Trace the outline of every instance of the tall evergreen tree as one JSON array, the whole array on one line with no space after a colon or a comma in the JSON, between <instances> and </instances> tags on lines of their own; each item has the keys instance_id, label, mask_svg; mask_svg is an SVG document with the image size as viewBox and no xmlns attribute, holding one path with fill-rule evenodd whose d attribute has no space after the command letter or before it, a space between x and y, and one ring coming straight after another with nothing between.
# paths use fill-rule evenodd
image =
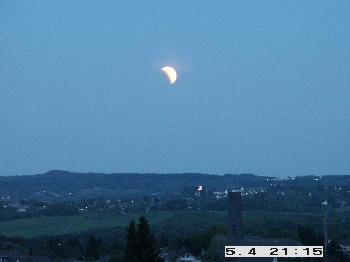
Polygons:
<instances>
[{"instance_id":1,"label":"tall evergreen tree","mask_svg":"<svg viewBox=\"0 0 350 262\"><path fill-rule=\"evenodd\" d=\"M163 260L157 256L161 253L156 248L156 241L152 232L151 232L149 223L145 216L139 216L139 222L137 228L134 220L131 221L127 230L127 240L125 254L125 262L160 262Z\"/></svg>"},{"instance_id":2,"label":"tall evergreen tree","mask_svg":"<svg viewBox=\"0 0 350 262\"><path fill-rule=\"evenodd\" d=\"M125 249L125 243L121 240L117 240L112 244L111 249L111 250L109 262L119 262L124 261Z\"/></svg>"},{"instance_id":3,"label":"tall evergreen tree","mask_svg":"<svg viewBox=\"0 0 350 262\"><path fill-rule=\"evenodd\" d=\"M141 252L141 256L145 262L149 262L162 261L158 259L157 259L160 252L156 249L156 241L154 235L150 230L150 226L145 216L141 216L139 219L139 223L137 227L138 229L138 237L140 242Z\"/></svg>"},{"instance_id":4,"label":"tall evergreen tree","mask_svg":"<svg viewBox=\"0 0 350 262\"><path fill-rule=\"evenodd\" d=\"M127 240L125 252L125 262L141 262L141 260L139 260L139 243L137 235L136 225L134 220L132 220L129 224L128 228L127 229Z\"/></svg>"},{"instance_id":5,"label":"tall evergreen tree","mask_svg":"<svg viewBox=\"0 0 350 262\"><path fill-rule=\"evenodd\" d=\"M93 236L90 236L90 237L86 245L85 252L85 256L86 260L95 260L99 259L100 245L101 247L102 241L101 239L97 239Z\"/></svg>"}]
</instances>

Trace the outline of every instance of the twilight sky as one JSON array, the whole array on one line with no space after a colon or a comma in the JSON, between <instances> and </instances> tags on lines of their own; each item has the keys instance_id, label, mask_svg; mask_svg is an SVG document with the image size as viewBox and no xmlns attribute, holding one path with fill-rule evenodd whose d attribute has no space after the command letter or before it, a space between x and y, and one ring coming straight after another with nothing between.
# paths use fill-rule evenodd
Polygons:
<instances>
[{"instance_id":1,"label":"twilight sky","mask_svg":"<svg viewBox=\"0 0 350 262\"><path fill-rule=\"evenodd\" d=\"M283 177L309 175L350 175L350 1L170 1L50 1L29 1L1 0L0 5L0 175L22 175L43 173L53 169L81 172L117 173L122 172L153 173L171 173L196 172L212 174L245 173ZM177 69L178 79L172 86L161 69L164 65Z\"/></svg>"}]
</instances>

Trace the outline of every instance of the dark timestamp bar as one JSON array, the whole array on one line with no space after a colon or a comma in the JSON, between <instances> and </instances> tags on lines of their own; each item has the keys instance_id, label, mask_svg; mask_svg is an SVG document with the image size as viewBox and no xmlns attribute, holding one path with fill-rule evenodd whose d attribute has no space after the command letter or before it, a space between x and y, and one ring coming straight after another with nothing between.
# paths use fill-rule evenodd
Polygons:
<instances>
[{"instance_id":1,"label":"dark timestamp bar","mask_svg":"<svg viewBox=\"0 0 350 262\"><path fill-rule=\"evenodd\" d=\"M323 246L225 246L225 257L323 257Z\"/></svg>"}]
</instances>

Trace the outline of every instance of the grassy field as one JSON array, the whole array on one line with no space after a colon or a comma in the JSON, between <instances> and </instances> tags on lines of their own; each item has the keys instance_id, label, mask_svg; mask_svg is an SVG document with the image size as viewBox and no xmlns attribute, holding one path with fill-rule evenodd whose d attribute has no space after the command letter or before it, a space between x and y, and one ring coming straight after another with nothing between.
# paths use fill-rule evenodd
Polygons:
<instances>
[{"instance_id":1,"label":"grassy field","mask_svg":"<svg viewBox=\"0 0 350 262\"><path fill-rule=\"evenodd\" d=\"M25 219L5 221L0 221L0 235L11 237L16 236L22 236L28 238L49 235L56 235L76 233L88 231L92 229L120 227L127 227L130 221L134 218L137 223L140 214L126 214L122 216L95 218L82 215L78 216L64 217L41 217ZM151 225L158 223L174 215L175 211L171 211L167 212L157 212L147 213L146 217Z\"/></svg>"},{"instance_id":2,"label":"grassy field","mask_svg":"<svg viewBox=\"0 0 350 262\"><path fill-rule=\"evenodd\" d=\"M350 213L350 206L345 206L341 207L333 210L336 212L340 212L338 213L342 212L345 212Z\"/></svg>"},{"instance_id":3,"label":"grassy field","mask_svg":"<svg viewBox=\"0 0 350 262\"><path fill-rule=\"evenodd\" d=\"M140 214L125 214L112 217L90 217L87 215L83 215L67 217L41 217L26 219L3 221L0 222L0 234L8 237L21 236L27 238L42 236L73 234L96 231L103 232L110 232L117 227L126 228L133 218L137 222ZM181 211L160 211L158 212L150 212L145 214L151 226L154 226L157 232L165 232L170 235L179 235L191 232L194 234L199 231L206 230L211 226L217 224L227 225L227 212ZM309 226L319 233L322 233L323 227L323 217L301 216L291 217L285 216L281 216L262 211L245 211L243 214L243 230L245 235L270 235L269 228L273 231L277 228L282 228L288 233L296 231L298 224L305 226ZM340 231L349 233L349 223L340 223L348 212L333 212L327 218L328 231L330 235L339 235Z\"/></svg>"}]
</instances>

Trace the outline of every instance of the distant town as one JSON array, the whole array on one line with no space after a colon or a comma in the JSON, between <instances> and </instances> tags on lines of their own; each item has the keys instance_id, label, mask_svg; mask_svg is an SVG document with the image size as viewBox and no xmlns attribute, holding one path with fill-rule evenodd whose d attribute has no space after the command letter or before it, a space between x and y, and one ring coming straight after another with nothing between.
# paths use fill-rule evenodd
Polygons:
<instances>
[{"instance_id":1,"label":"distant town","mask_svg":"<svg viewBox=\"0 0 350 262\"><path fill-rule=\"evenodd\" d=\"M0 248L8 250L17 250L19 255L45 256L49 259L94 260L107 258L111 261L122 261L127 236L126 229L131 220L136 220L142 215L148 219L162 258L166 261L178 261L179 257L183 256L200 261L220 261L220 254L214 251L217 237L227 235L228 194L233 191L241 195L241 200L243 223L242 231L245 236L258 236L262 238L287 238L305 245L312 243L323 246L326 238L327 256L346 262L349 247L350 229L348 218L350 211L350 176L314 176L281 178L256 176L252 174L229 174L222 176L202 174L114 174L74 173L63 171L51 171L45 174L30 176L0 177L0 195L1 199L0 214ZM93 241L98 247L94 256L86 255L86 249ZM60 248L55 247L55 241L59 242ZM21 223L20 228L16 221Z\"/></svg>"}]
</instances>

